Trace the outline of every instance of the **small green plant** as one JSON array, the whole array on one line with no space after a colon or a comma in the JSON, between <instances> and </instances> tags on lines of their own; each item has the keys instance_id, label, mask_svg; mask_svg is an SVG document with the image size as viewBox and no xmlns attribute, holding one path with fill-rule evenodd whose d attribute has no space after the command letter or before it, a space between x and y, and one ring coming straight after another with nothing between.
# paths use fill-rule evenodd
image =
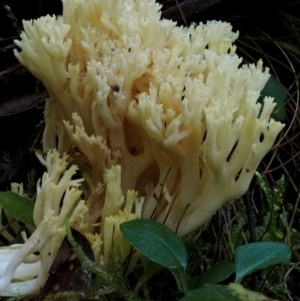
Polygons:
<instances>
[{"instance_id":1,"label":"small green plant","mask_svg":"<svg viewBox=\"0 0 300 301\"><path fill-rule=\"evenodd\" d=\"M235 251L235 261L224 261L214 266L209 270L200 276L189 280L186 273L187 259L187 253L184 244L175 233L163 225L154 221L150 220L139 219L126 222L121 224L120 228L123 234L134 247L138 251L151 260L169 269L175 276L179 289L184 295L180 300L185 301L200 300L200 298L205 298L205 300L260 300L257 293L246 291L241 287L237 285L247 276L254 272L272 265L290 261L291 257L291 251L288 245L282 243L268 242L261 242L240 246ZM224 286L218 284L229 277L235 272L235 285Z\"/></svg>"},{"instance_id":2,"label":"small green plant","mask_svg":"<svg viewBox=\"0 0 300 301\"><path fill-rule=\"evenodd\" d=\"M85 275L92 273L96 275L98 285L89 289L84 296L72 291L58 293L45 299L49 301L70 299L75 300L84 300L92 297L101 300L150 300L148 280L164 268L169 269L176 279L179 291L177 300L182 301L207 300L229 301L270 300L261 294L249 291L239 284L244 278L254 272L268 267L275 264L287 262L291 260L291 251L288 245L282 243L266 242L254 243L238 247L235 251L235 261L224 260L215 265L201 275L193 278L189 277L186 272L188 256L185 246L181 239L167 227L155 221L143 219L132 220L121 224L120 229L122 233L135 249L132 254L139 252L143 255L140 266L144 270L133 287L128 283L128 279L124 275L124 267L119 259L121 254L111 254L110 271L105 271L89 258L73 237L69 221L72 211L68 214L66 221L67 236L76 256L80 261ZM228 285L219 284L235 273L235 282ZM116 242L117 248L111 248L111 252L118 252L118 242Z\"/></svg>"},{"instance_id":3,"label":"small green plant","mask_svg":"<svg viewBox=\"0 0 300 301\"><path fill-rule=\"evenodd\" d=\"M272 242L259 242L238 246L235 250L234 261L224 260L214 265L201 275L191 278L187 273L188 253L182 240L171 230L162 224L152 220L144 219L136 219L120 224L120 230L124 236L134 248L128 262L138 253L144 255L139 266L142 270L133 285L129 284L126 275L126 264L121 261L120 243L116 240L111 248L109 259L110 270L105 271L86 255L72 235L70 224L70 217L77 203L67 216L65 225L68 239L76 256L80 261L83 270L86 275L93 273L98 278L98 285L87 292L87 296L95 296L117 300L149 300L149 293L144 293L149 290L149 280L160 271L165 268L169 269L175 278L179 289L178 299L182 301L200 300L202 298L212 300L259 300L262 295L245 290L240 284L246 276L273 265L290 261L291 257L291 250L287 244ZM13 192L0 192L0 204L4 210L13 216L17 221L32 225L33 201ZM274 199L277 200L282 197L284 182L282 177L273 191L263 180L260 174L256 173L257 179L267 198L269 205L276 205ZM62 300L67 297L76 300L83 300L78 292L60 292L46 300ZM235 275L234 283L227 285L219 284L231 277Z\"/></svg>"}]
</instances>

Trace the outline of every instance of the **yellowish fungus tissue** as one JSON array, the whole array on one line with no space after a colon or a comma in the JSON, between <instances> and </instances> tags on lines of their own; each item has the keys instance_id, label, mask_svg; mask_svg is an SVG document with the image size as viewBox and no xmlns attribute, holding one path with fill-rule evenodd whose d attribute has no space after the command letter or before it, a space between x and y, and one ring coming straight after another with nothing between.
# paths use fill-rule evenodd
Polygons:
<instances>
[{"instance_id":1,"label":"yellowish fungus tissue","mask_svg":"<svg viewBox=\"0 0 300 301\"><path fill-rule=\"evenodd\" d=\"M272 146L283 125L270 117L275 105L273 99L266 97L262 106L257 102L261 92L269 77L268 68L263 68L261 60L256 64L243 64L233 44L238 36L229 23L216 21L183 27L176 26L175 22L161 18L161 6L153 0L63 0L63 16L45 16L35 20L25 21L21 39L15 41L21 51L15 50L15 56L47 89L49 96L46 102L43 147L48 156L38 155L40 161L47 169L38 183L34 215L36 229L24 244L1 249L0 296L35 294L46 282L50 268L66 233L64 223L70 208L80 199L69 223L87 237L92 246L97 264L107 270L108 254L114 239L119 241L123 260L130 252L130 247L118 228L122 222L138 218L151 218L166 225L182 237L207 222L224 203L241 196L245 193L260 162ZM88 177L78 179L77 166L83 166Z\"/></svg>"}]
</instances>

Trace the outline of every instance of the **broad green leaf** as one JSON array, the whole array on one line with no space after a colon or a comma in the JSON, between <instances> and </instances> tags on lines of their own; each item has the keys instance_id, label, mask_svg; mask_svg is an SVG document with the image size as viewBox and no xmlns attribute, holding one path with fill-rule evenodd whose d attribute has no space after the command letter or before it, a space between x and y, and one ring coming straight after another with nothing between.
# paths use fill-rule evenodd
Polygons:
<instances>
[{"instance_id":1,"label":"broad green leaf","mask_svg":"<svg viewBox=\"0 0 300 301\"><path fill-rule=\"evenodd\" d=\"M218 263L211 267L211 268L201 275L189 280L188 285L189 289L194 289L199 288L207 284L216 284L226 279L235 272L236 266L235 268L235 263L227 260L225 260Z\"/></svg>"},{"instance_id":2,"label":"broad green leaf","mask_svg":"<svg viewBox=\"0 0 300 301\"><path fill-rule=\"evenodd\" d=\"M227 286L219 285L207 285L200 289L188 291L186 296L180 299L179 301L201 301L199 300L208 301L264 301L271 300L263 295L246 289L240 285L236 283L232 283Z\"/></svg>"},{"instance_id":3,"label":"broad green leaf","mask_svg":"<svg viewBox=\"0 0 300 301\"><path fill-rule=\"evenodd\" d=\"M0 192L0 207L1 205L4 210L6 210L11 214L18 220L20 221L34 226L33 216L34 202L29 199L25 197L20 196L20 195L10 191L6 192Z\"/></svg>"},{"instance_id":4,"label":"broad green leaf","mask_svg":"<svg viewBox=\"0 0 300 301\"><path fill-rule=\"evenodd\" d=\"M291 251L288 245L283 243L269 242L259 242L255 243L252 243L238 247L235 252L236 274L235 282L239 282L246 276L256 271L278 263L288 262L291 258Z\"/></svg>"},{"instance_id":5,"label":"broad green leaf","mask_svg":"<svg viewBox=\"0 0 300 301\"><path fill-rule=\"evenodd\" d=\"M287 97L287 93L286 92L281 85L277 82L276 78L275 78L272 74L261 92L261 95L258 101L263 104L263 99L267 96L273 97L276 104L276 106L272 114L272 118L278 121L281 121L285 119L286 115L285 105L284 103Z\"/></svg>"},{"instance_id":6,"label":"broad green leaf","mask_svg":"<svg viewBox=\"0 0 300 301\"><path fill-rule=\"evenodd\" d=\"M136 219L121 224L120 229L122 233L131 244L141 253L153 261L169 268L185 269L187 264L187 253L184 244L178 237L178 236L165 226L155 221L144 219Z\"/></svg>"}]
</instances>

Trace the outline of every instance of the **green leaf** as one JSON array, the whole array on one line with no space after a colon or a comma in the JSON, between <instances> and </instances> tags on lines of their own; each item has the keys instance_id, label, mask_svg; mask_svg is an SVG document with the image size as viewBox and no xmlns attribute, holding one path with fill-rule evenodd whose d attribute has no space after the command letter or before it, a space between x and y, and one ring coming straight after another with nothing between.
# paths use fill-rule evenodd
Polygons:
<instances>
[{"instance_id":1,"label":"green leaf","mask_svg":"<svg viewBox=\"0 0 300 301\"><path fill-rule=\"evenodd\" d=\"M188 291L186 296L180 299L180 301L197 301L201 300L210 301L241 301L241 299L236 296L234 296L234 294L229 287L221 285L207 285L200 289Z\"/></svg>"},{"instance_id":2,"label":"green leaf","mask_svg":"<svg viewBox=\"0 0 300 301\"><path fill-rule=\"evenodd\" d=\"M199 288L207 284L216 284L226 279L236 271L235 263L227 260L225 260L216 264L204 273L188 281L188 285L189 289L194 289Z\"/></svg>"},{"instance_id":3,"label":"green leaf","mask_svg":"<svg viewBox=\"0 0 300 301\"><path fill-rule=\"evenodd\" d=\"M240 285L236 283L232 283L227 286L219 285L207 285L200 289L188 291L186 296L180 299L179 301L201 301L199 300L208 301L261 301L272 300L267 298L263 295L259 293L253 292L246 289Z\"/></svg>"},{"instance_id":4,"label":"green leaf","mask_svg":"<svg viewBox=\"0 0 300 301\"><path fill-rule=\"evenodd\" d=\"M290 261L291 257L291 251L288 245L283 243L269 242L258 242L241 246L237 248L235 252L236 274L235 282L239 282L246 276L256 271L267 267L271 265Z\"/></svg>"},{"instance_id":5,"label":"green leaf","mask_svg":"<svg viewBox=\"0 0 300 301\"><path fill-rule=\"evenodd\" d=\"M0 192L0 207L1 205L4 210L6 210L11 214L18 220L20 221L34 226L33 216L34 202L29 199L25 197L20 196L20 195L10 191L6 192Z\"/></svg>"},{"instance_id":6,"label":"green leaf","mask_svg":"<svg viewBox=\"0 0 300 301\"><path fill-rule=\"evenodd\" d=\"M278 121L281 121L285 119L286 115L285 104L284 104L286 97L287 99L287 94L283 87L277 82L276 78L275 78L272 74L261 92L261 95L258 101L259 102L263 104L263 99L267 96L273 97L276 104L276 106L272 114L272 118Z\"/></svg>"},{"instance_id":7,"label":"green leaf","mask_svg":"<svg viewBox=\"0 0 300 301\"><path fill-rule=\"evenodd\" d=\"M155 221L144 219L136 219L121 224L120 229L122 233L131 244L141 253L153 261L169 268L185 269L187 264L187 253L183 242L167 227Z\"/></svg>"}]
</instances>

